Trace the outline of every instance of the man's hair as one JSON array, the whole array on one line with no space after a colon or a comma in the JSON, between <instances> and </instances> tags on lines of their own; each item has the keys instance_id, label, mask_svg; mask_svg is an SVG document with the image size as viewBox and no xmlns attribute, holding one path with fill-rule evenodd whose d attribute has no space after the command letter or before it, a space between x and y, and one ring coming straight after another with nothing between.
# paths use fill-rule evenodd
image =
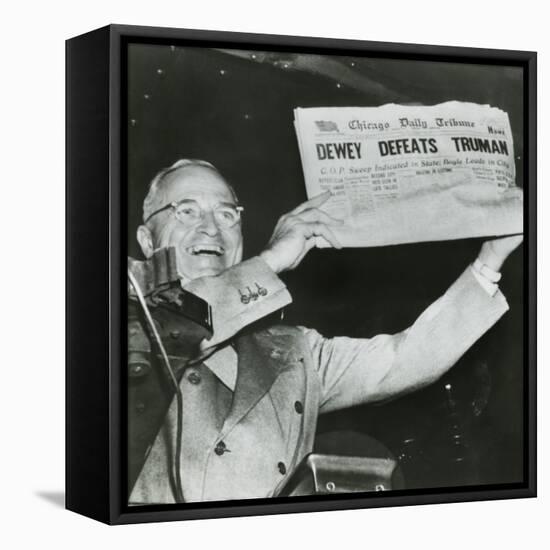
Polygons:
<instances>
[{"instance_id":1,"label":"man's hair","mask_svg":"<svg viewBox=\"0 0 550 550\"><path fill-rule=\"evenodd\" d=\"M190 167L201 167L208 168L223 178L231 191L236 202L238 203L237 196L233 188L214 165L206 161L198 159L179 159L172 165L159 171L155 176L149 185L148 192L143 203L143 219L144 223L155 210L163 206L158 200L158 196L162 191L162 186L167 175L181 168Z\"/></svg>"}]
</instances>

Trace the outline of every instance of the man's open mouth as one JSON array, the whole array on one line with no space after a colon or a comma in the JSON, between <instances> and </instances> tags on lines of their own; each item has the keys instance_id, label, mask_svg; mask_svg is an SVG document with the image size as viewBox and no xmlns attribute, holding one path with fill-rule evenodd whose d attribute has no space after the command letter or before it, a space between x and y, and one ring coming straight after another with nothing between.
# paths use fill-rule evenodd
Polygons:
<instances>
[{"instance_id":1,"label":"man's open mouth","mask_svg":"<svg viewBox=\"0 0 550 550\"><path fill-rule=\"evenodd\" d=\"M224 248L218 245L204 244L198 244L187 248L186 252L192 255L217 256L222 256L224 253Z\"/></svg>"}]
</instances>

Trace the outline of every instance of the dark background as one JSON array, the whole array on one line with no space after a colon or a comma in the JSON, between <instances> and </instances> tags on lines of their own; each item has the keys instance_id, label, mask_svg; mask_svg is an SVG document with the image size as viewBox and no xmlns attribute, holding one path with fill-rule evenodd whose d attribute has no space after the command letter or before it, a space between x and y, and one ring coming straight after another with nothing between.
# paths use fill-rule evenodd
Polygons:
<instances>
[{"instance_id":1,"label":"dark background","mask_svg":"<svg viewBox=\"0 0 550 550\"><path fill-rule=\"evenodd\" d=\"M499 107L509 114L513 132L518 186L522 186L523 161L523 70L513 67L354 57L310 58L307 63L290 53L232 52L164 45L131 44L128 52L128 255L141 258L134 233L141 220L141 205L149 183L157 171L181 158L199 158L212 162L233 185L245 210L243 224L246 258L258 253L267 242L279 216L307 199L293 122L294 107L337 106L375 106L390 102L433 104L449 100L471 101ZM505 265L500 286L512 309L484 336L443 379L426 389L385 404L359 407L322 416L318 427L323 451L379 453L374 437L400 460L407 487L438 487L523 481L523 271L521 253L517 251ZM282 275L295 301L285 311L285 322L314 327L326 336L341 335L363 337L403 330L454 281L476 255L483 240L469 239L378 248L312 251L296 271ZM342 430L352 430L352 444L342 439Z\"/></svg>"}]
</instances>

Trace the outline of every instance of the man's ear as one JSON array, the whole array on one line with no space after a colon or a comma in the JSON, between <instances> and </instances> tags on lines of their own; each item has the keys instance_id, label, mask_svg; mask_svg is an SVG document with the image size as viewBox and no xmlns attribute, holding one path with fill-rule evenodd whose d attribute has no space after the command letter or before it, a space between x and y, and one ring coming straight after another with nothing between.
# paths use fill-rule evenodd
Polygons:
<instances>
[{"instance_id":1,"label":"man's ear","mask_svg":"<svg viewBox=\"0 0 550 550\"><path fill-rule=\"evenodd\" d=\"M140 225L137 230L137 239L140 245L141 249L143 253L146 258L150 258L153 254L154 250L153 241L153 237L151 231L148 227L144 225Z\"/></svg>"}]
</instances>

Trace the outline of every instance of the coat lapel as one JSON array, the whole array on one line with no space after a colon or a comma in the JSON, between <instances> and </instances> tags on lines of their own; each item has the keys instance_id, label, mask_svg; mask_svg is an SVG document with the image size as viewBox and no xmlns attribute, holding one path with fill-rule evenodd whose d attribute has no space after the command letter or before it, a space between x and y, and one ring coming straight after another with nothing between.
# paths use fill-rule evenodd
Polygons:
<instances>
[{"instance_id":1,"label":"coat lapel","mask_svg":"<svg viewBox=\"0 0 550 550\"><path fill-rule=\"evenodd\" d=\"M238 373L232 406L228 417L224 425L223 432L228 433L269 390L281 372L290 367L297 359L293 346L293 338L289 335L274 334L268 330L242 335L236 339L235 346L238 356Z\"/></svg>"}]
</instances>

